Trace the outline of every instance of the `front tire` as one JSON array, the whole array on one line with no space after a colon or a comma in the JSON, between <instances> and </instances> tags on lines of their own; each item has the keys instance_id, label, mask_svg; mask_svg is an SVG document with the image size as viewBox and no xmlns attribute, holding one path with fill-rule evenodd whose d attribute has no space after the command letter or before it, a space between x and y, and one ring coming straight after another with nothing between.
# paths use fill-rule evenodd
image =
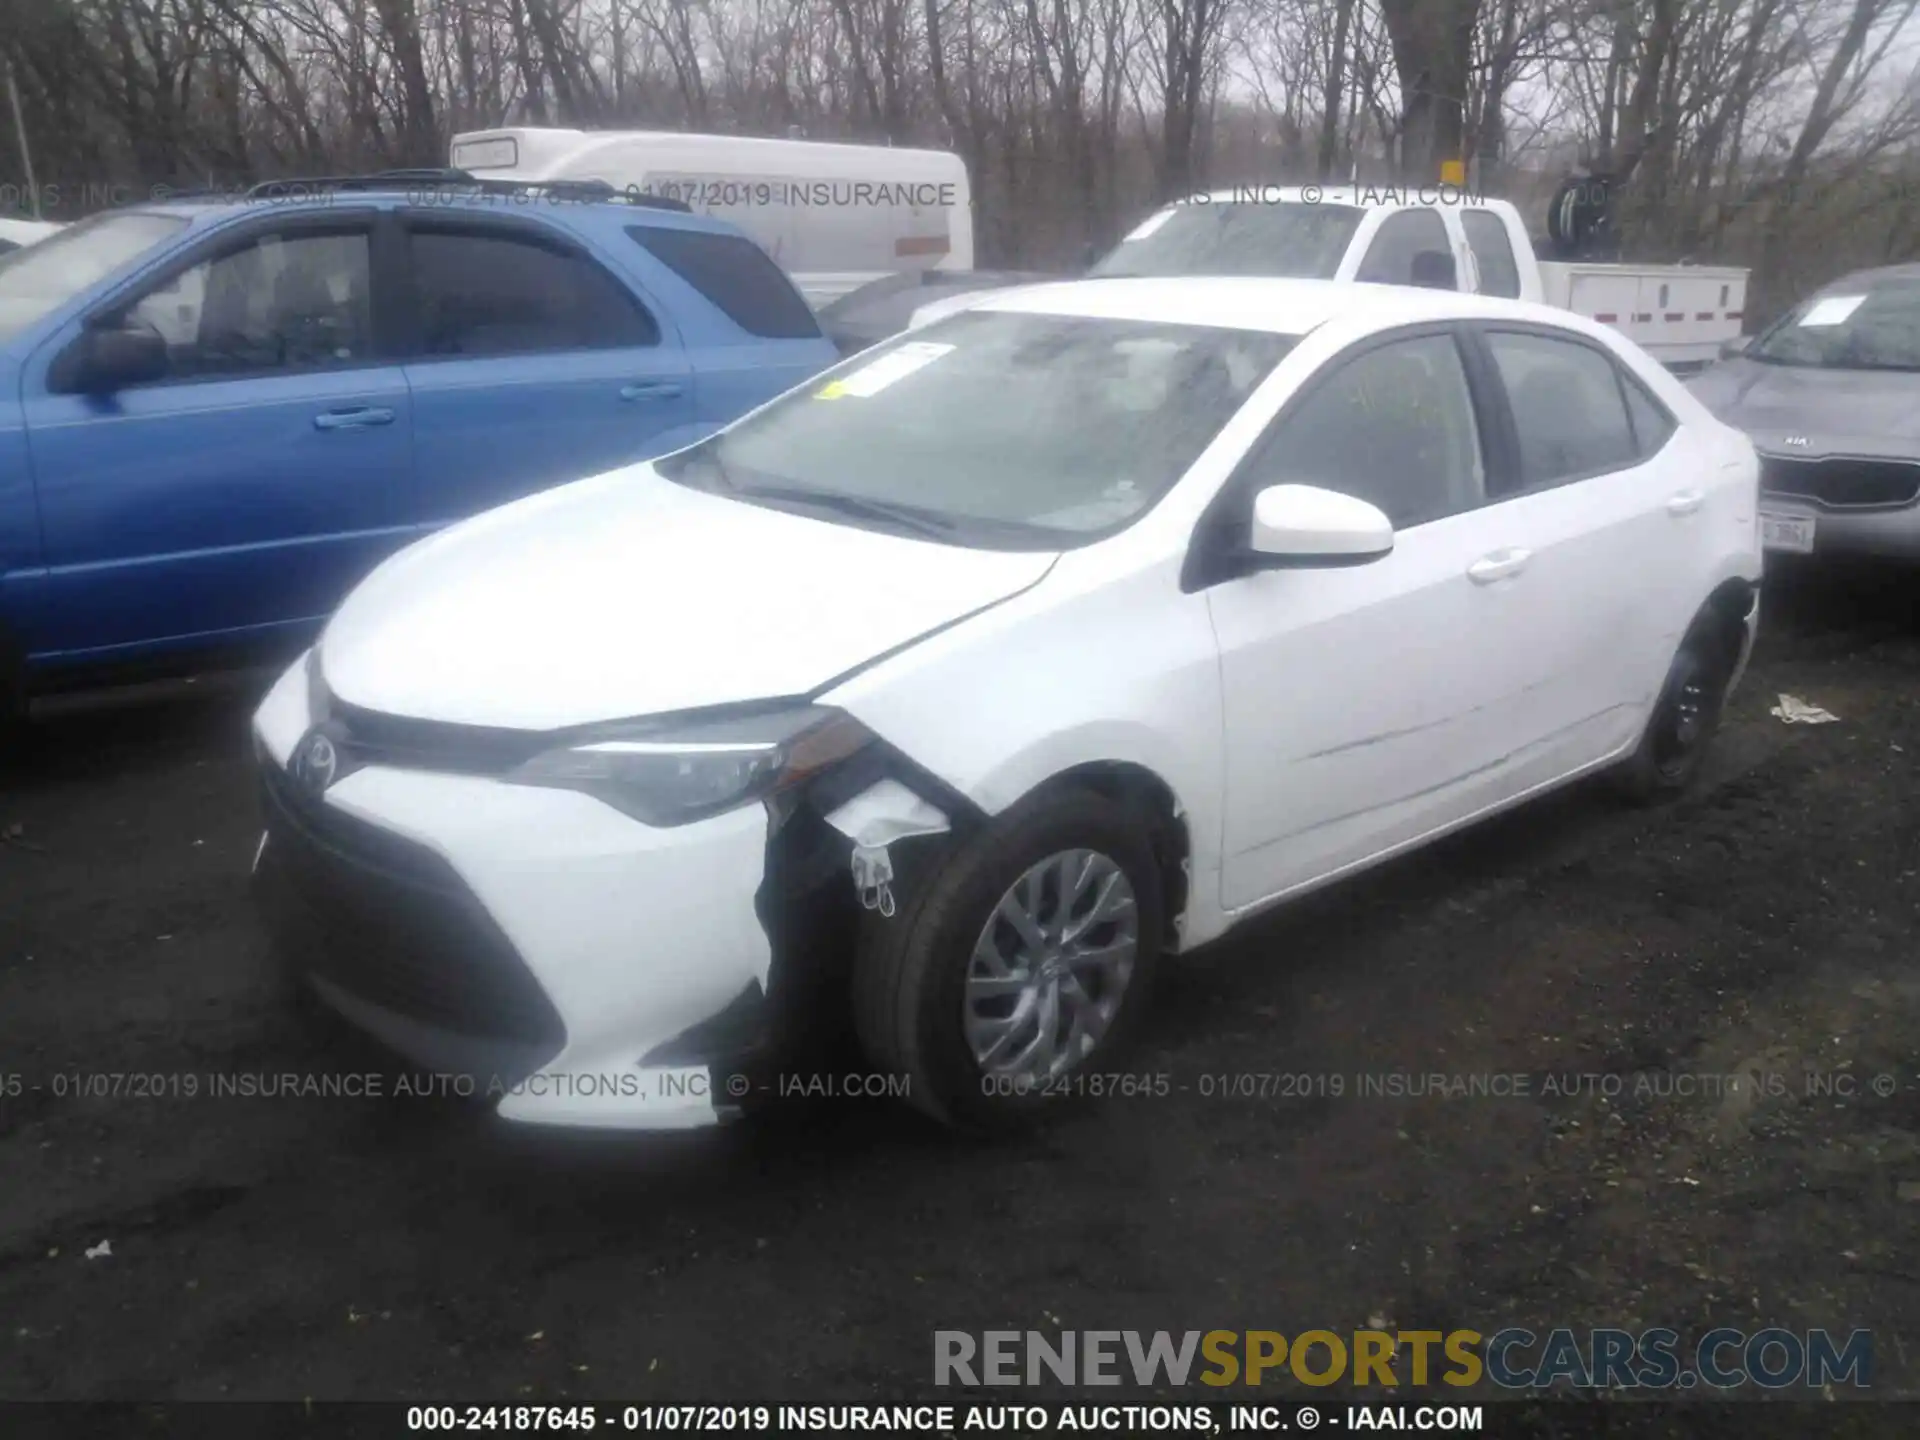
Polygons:
<instances>
[{"instance_id":1,"label":"front tire","mask_svg":"<svg viewBox=\"0 0 1920 1440\"><path fill-rule=\"evenodd\" d=\"M1102 796L1074 788L1041 795L1012 808L951 856L894 919L868 918L856 955L852 986L856 1025L863 1048L876 1067L905 1077L912 1104L944 1123L970 1129L1000 1129L1034 1119L1082 1093L1090 1076L1123 1050L1151 990L1164 934L1164 887L1151 843L1134 814Z\"/></svg>"},{"instance_id":2,"label":"front tire","mask_svg":"<svg viewBox=\"0 0 1920 1440\"><path fill-rule=\"evenodd\" d=\"M1634 804L1655 804L1678 797L1689 788L1697 776L1719 722L1738 657L1718 630L1703 620L1692 628L1678 650L1637 749L1619 768L1615 777L1619 790Z\"/></svg>"}]
</instances>

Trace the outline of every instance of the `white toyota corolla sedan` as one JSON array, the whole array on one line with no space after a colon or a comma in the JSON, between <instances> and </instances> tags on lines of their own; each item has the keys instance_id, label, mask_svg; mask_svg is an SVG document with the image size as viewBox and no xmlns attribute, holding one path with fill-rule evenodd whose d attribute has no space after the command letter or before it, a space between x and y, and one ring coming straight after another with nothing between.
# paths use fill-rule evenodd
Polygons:
<instances>
[{"instance_id":1,"label":"white toyota corolla sedan","mask_svg":"<svg viewBox=\"0 0 1920 1440\"><path fill-rule=\"evenodd\" d=\"M1145 1009L1158 966L1270 907L1589 773L1609 769L1643 798L1685 787L1752 645L1761 572L1755 450L1628 341L1561 310L1429 290L1299 281L1180 279L1076 282L1019 291L857 356L688 449L521 500L428 537L375 570L261 704L255 723L267 821L254 873L282 953L330 1006L419 1065L464 1076L512 1121L653 1130L709 1124L750 1104L824 1005L850 1016L871 1061L928 1113L957 1124L993 1124L1096 1089Z\"/></svg>"}]
</instances>

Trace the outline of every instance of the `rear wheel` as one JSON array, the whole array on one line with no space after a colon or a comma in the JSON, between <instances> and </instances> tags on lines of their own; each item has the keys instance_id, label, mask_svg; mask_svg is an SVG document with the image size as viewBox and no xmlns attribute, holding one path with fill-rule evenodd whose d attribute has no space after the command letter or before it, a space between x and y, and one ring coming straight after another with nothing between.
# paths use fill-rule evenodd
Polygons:
<instances>
[{"instance_id":1,"label":"rear wheel","mask_svg":"<svg viewBox=\"0 0 1920 1440\"><path fill-rule=\"evenodd\" d=\"M854 974L854 1009L863 1047L875 1065L906 1077L912 1104L943 1122L973 1128L997 1128L1032 1118L1100 1088L1098 1075L1124 1047L1153 981L1163 924L1163 888L1150 842L1129 812L1099 795L1071 789L1018 806L958 851L927 883L922 897L892 920L872 919L863 935Z\"/></svg>"},{"instance_id":2,"label":"rear wheel","mask_svg":"<svg viewBox=\"0 0 1920 1440\"><path fill-rule=\"evenodd\" d=\"M1682 794L1696 778L1718 725L1738 654L1711 623L1696 623L1677 652L1638 748L1616 773L1619 786L1630 800L1652 804Z\"/></svg>"}]
</instances>

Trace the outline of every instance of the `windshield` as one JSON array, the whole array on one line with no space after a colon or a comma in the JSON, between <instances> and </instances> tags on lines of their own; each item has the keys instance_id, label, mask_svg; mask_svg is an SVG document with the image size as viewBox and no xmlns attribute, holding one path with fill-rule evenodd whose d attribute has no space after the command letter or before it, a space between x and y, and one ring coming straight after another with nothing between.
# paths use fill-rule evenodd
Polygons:
<instances>
[{"instance_id":1,"label":"windshield","mask_svg":"<svg viewBox=\"0 0 1920 1440\"><path fill-rule=\"evenodd\" d=\"M138 212L109 212L75 223L39 242L0 257L0 340L9 339L188 225L184 217Z\"/></svg>"},{"instance_id":2,"label":"windshield","mask_svg":"<svg viewBox=\"0 0 1920 1440\"><path fill-rule=\"evenodd\" d=\"M1333 278L1365 213L1361 208L1332 203L1182 203L1151 217L1089 271L1090 276L1242 276L1284 278Z\"/></svg>"},{"instance_id":3,"label":"windshield","mask_svg":"<svg viewBox=\"0 0 1920 1440\"><path fill-rule=\"evenodd\" d=\"M1065 548L1131 523L1169 489L1294 344L1297 337L1185 325L993 311L966 312L877 348L831 379L791 393L700 446L660 463L669 478L846 520L990 548Z\"/></svg>"},{"instance_id":4,"label":"windshield","mask_svg":"<svg viewBox=\"0 0 1920 1440\"><path fill-rule=\"evenodd\" d=\"M1920 371L1920 281L1901 280L1833 290L1812 298L1755 341L1747 355L1764 363L1830 369Z\"/></svg>"}]
</instances>

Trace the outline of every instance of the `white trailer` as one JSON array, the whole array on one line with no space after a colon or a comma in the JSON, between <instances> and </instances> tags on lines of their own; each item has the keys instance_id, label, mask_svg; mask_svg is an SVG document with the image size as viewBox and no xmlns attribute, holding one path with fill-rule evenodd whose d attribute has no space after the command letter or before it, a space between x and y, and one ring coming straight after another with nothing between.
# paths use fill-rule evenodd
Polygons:
<instances>
[{"instance_id":1,"label":"white trailer","mask_svg":"<svg viewBox=\"0 0 1920 1440\"><path fill-rule=\"evenodd\" d=\"M1543 302L1616 327L1671 368L1686 369L1715 361L1723 344L1741 335L1748 272L1741 268L1702 266L1649 266L1539 261Z\"/></svg>"},{"instance_id":2,"label":"white trailer","mask_svg":"<svg viewBox=\"0 0 1920 1440\"><path fill-rule=\"evenodd\" d=\"M974 264L969 180L961 157L941 151L764 138L660 132L515 127L457 134L451 143L451 165L484 178L605 181L619 191L682 200L697 212L729 220L762 245L816 306L887 274L928 269L970 271Z\"/></svg>"}]
</instances>

